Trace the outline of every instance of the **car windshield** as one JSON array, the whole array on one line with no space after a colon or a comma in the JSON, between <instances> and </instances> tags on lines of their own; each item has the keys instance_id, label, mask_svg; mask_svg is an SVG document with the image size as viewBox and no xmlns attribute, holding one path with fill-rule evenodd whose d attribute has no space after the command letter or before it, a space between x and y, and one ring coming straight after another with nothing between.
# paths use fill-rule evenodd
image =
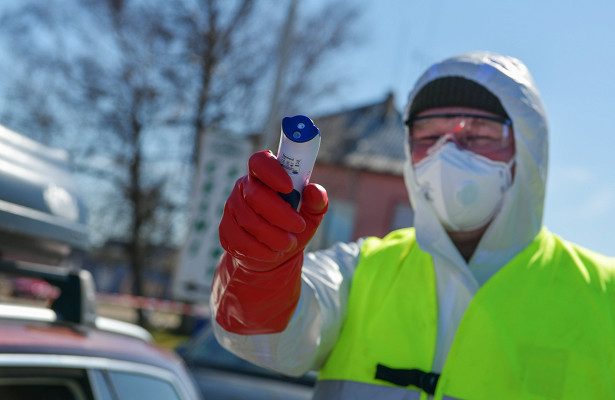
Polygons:
<instances>
[{"instance_id":1,"label":"car windshield","mask_svg":"<svg viewBox=\"0 0 615 400\"><path fill-rule=\"evenodd\" d=\"M207 366L220 369L226 369L234 371L240 371L248 373L261 374L268 374L274 376L278 374L257 366L236 356L222 347L217 341L212 331L209 331L204 334L199 336L195 343L190 345L188 350L184 353L189 359L193 363L203 366Z\"/></svg>"},{"instance_id":2,"label":"car windshield","mask_svg":"<svg viewBox=\"0 0 615 400\"><path fill-rule=\"evenodd\" d=\"M198 336L194 341L178 349L179 354L183 356L189 364L255 375L266 376L276 379L286 379L309 385L312 385L315 381L315 374L308 374L300 378L285 377L283 375L255 365L236 356L222 347L217 341L211 329L206 329L203 333Z\"/></svg>"}]
</instances>

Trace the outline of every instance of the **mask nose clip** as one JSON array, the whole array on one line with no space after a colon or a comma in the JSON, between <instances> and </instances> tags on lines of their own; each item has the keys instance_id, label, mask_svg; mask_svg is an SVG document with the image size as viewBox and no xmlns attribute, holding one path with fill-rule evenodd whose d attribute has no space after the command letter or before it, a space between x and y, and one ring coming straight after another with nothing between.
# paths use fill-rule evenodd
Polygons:
<instances>
[{"instance_id":1,"label":"mask nose clip","mask_svg":"<svg viewBox=\"0 0 615 400\"><path fill-rule=\"evenodd\" d=\"M465 127L466 123L466 121L465 119L461 119L455 126L451 131L449 134L457 134L461 132L462 132Z\"/></svg>"},{"instance_id":2,"label":"mask nose clip","mask_svg":"<svg viewBox=\"0 0 615 400\"><path fill-rule=\"evenodd\" d=\"M437 151L447 143L452 142L457 148L461 149L460 142L460 134L464 129L466 125L466 120L462 119L448 132L442 135L432 147L428 149L427 154L432 154Z\"/></svg>"}]
</instances>

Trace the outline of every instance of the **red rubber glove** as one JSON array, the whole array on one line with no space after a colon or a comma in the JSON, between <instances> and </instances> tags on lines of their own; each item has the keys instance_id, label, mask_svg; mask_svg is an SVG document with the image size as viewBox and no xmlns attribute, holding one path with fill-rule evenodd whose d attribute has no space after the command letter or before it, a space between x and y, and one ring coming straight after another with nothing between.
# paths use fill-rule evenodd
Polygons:
<instances>
[{"instance_id":1,"label":"red rubber glove","mask_svg":"<svg viewBox=\"0 0 615 400\"><path fill-rule=\"evenodd\" d=\"M290 177L270 151L262 151L254 154L249 161L249 173L238 180L226 203L219 229L220 241L225 251L218 264L212 287L212 302L217 311L216 320L225 330L240 334L260 334L281 332L288 324L299 299L301 284L301 267L303 263L303 250L316 231L328 207L326 190L319 185L311 183L304 188L300 212L295 211L278 193L290 193L293 187Z\"/></svg>"}]
</instances>

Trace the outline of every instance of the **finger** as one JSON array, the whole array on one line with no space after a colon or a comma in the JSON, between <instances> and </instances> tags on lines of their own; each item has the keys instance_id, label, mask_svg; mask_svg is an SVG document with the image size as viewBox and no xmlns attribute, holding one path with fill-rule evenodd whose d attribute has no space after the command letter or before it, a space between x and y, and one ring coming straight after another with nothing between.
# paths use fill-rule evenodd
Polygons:
<instances>
[{"instance_id":1,"label":"finger","mask_svg":"<svg viewBox=\"0 0 615 400\"><path fill-rule=\"evenodd\" d=\"M257 178L265 185L277 192L286 193L290 193L293 188L292 181L287 173L278 161L271 151L262 151L256 153L251 156L248 162L249 170L251 175Z\"/></svg>"},{"instance_id":2,"label":"finger","mask_svg":"<svg viewBox=\"0 0 615 400\"><path fill-rule=\"evenodd\" d=\"M245 200L253 211L272 224L283 230L293 233L302 232L305 228L305 222L302 216L280 197L278 193L265 185L253 176L249 176L247 184L243 185L242 193Z\"/></svg>"},{"instance_id":3,"label":"finger","mask_svg":"<svg viewBox=\"0 0 615 400\"><path fill-rule=\"evenodd\" d=\"M281 258L281 254L262 243L253 236L244 230L236 223L220 223L219 230L220 243L225 250L234 257L243 260L247 259L251 261L268 262ZM232 213L229 214L226 218L233 218Z\"/></svg>"},{"instance_id":4,"label":"finger","mask_svg":"<svg viewBox=\"0 0 615 400\"><path fill-rule=\"evenodd\" d=\"M296 246L296 237L291 233L281 229L254 212L244 199L240 199L236 202L234 198L233 201L229 201L225 206L234 215L236 223L244 230L274 251L285 252L293 250Z\"/></svg>"}]
</instances>

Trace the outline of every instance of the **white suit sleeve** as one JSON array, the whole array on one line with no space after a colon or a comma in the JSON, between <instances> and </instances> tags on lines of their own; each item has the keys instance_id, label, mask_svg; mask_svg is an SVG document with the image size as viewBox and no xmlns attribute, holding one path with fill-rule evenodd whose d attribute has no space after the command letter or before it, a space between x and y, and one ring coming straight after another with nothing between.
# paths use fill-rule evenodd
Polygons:
<instances>
[{"instance_id":1,"label":"white suit sleeve","mask_svg":"<svg viewBox=\"0 0 615 400\"><path fill-rule=\"evenodd\" d=\"M299 376L311 370L316 370L323 364L335 343L345 317L350 283L359 259L362 240L351 243L339 243L328 249L305 254L302 272L302 283L300 300L290 322L283 332L275 334L251 335L240 335L228 332L215 322L215 311L212 307L212 322L216 337L222 346L239 356L255 364L292 376Z\"/></svg>"}]
</instances>

